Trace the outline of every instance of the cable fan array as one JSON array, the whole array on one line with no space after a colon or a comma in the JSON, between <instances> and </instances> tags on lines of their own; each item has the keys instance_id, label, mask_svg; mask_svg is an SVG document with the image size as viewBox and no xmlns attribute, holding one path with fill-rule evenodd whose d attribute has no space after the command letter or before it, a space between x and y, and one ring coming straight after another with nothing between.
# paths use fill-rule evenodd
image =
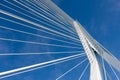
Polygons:
<instances>
[{"instance_id":1,"label":"cable fan array","mask_svg":"<svg viewBox=\"0 0 120 80\"><path fill-rule=\"evenodd\" d=\"M85 52L82 45L73 23L74 20L70 17L56 5L50 0L1 0L0 3L0 55L0 59L1 63L0 68L1 68L0 73L0 79L3 80L12 80L16 79L18 80L22 78L24 80L34 80L38 78L42 80L70 80L77 79L75 80L89 79L89 63L85 55ZM104 72L104 76L105 80L112 79L110 76L111 76L110 72L112 72L116 80L120 80L118 75L116 71L108 64L104 62L103 58L101 58ZM109 69L107 72L106 65L109 66L110 71Z\"/></svg>"}]
</instances>

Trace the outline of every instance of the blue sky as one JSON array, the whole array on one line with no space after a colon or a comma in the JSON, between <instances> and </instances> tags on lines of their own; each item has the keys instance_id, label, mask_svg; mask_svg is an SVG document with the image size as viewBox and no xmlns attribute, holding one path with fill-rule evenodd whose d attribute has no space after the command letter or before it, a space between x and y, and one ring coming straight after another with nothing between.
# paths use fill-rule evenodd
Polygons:
<instances>
[{"instance_id":1,"label":"blue sky","mask_svg":"<svg viewBox=\"0 0 120 80\"><path fill-rule=\"evenodd\" d=\"M120 46L119 48L120 42L120 26L120 1L118 0L53 0L59 7L75 20L78 20L92 36L120 60ZM85 59L85 57L73 60L67 62L37 70L18 75L11 77L6 78L1 80L54 80L62 74L77 64L84 59ZM31 53L54 52L66 51L66 52L84 50L82 49L67 48L50 46L32 44L28 44L16 42L6 41L0 40L0 53ZM0 56L0 63L1 63L0 67L0 71L4 71L21 67L50 60L56 59L68 56L75 54L79 54L77 53L71 53L73 54L69 54L49 55L39 55L19 56ZM49 43L66 46L71 46L75 47L77 46L73 45L56 41L33 36L8 30L1 28L0 29L0 38L6 38L22 40L29 41L45 43ZM60 36L49 35L46 33L42 32L29 28L24 27L20 25L4 20L0 18L0 22L0 26L5 26L5 27L19 30L41 35L48 36L52 38L55 38L75 43L73 41L59 37ZM88 61L82 65L72 71L69 74L59 80L78 80L79 77L83 69L86 65ZM5 6L0 5L0 9L7 11L11 13L30 20L39 24L46 25L25 16L14 11L4 7ZM7 6L31 16L41 21L43 20L41 19L36 16L9 4L8 3L1 0L0 3ZM0 13L0 17L1 17L15 21L29 26L36 27L35 25L29 24L25 22L19 20L5 15ZM83 76L82 80L88 80L89 76L89 68L88 68L86 73L87 74ZM30 10L24 7L19 4L17 4L19 6L24 9L28 11L30 11ZM46 26L55 30L57 30L49 26ZM13 3L16 4L16 3L8 0L8 1ZM44 21L48 24L50 22ZM36 29L40 29L44 30L45 29L39 28ZM67 33L65 34L67 34L71 36L71 34ZM53 25L56 27L58 26Z\"/></svg>"},{"instance_id":2,"label":"blue sky","mask_svg":"<svg viewBox=\"0 0 120 80\"><path fill-rule=\"evenodd\" d=\"M120 47L119 49L120 41L119 43L120 39L120 34L119 36L120 32L120 1L118 0L73 0L75 1L69 0L70 1L66 0L54 0L63 10L73 18L76 20L78 20L86 29L93 37L103 45L114 54L117 56L119 56L118 58L120 57L119 53Z\"/></svg>"}]
</instances>

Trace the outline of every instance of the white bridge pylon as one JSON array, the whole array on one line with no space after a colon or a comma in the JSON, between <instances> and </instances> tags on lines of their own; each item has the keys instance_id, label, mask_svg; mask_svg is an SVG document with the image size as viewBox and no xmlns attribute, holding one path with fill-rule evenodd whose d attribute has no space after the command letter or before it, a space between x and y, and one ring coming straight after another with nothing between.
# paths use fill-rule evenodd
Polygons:
<instances>
[{"instance_id":1,"label":"white bridge pylon","mask_svg":"<svg viewBox=\"0 0 120 80\"><path fill-rule=\"evenodd\" d=\"M113 67L118 71L120 72L120 61L114 56L90 35L79 23L73 19L50 0L1 0L0 5L0 33L0 40L1 44L0 45L4 45L0 52L4 52L0 54L1 58L3 56L17 56L40 55L44 54L48 55L55 54L55 55L59 54L78 53L73 55L56 59L50 60L43 62L38 63L24 66L22 67L11 69L6 71L0 72L0 80L6 78L21 74L35 70L46 67L54 65L76 59L78 59L85 56L86 58L85 54L86 54L89 60L90 64L90 80L112 80L109 74L110 70L107 74L107 68L105 73L104 60L109 64L108 66L110 67L114 74L117 80L120 80L119 78L112 67ZM75 66L68 70L63 74L62 74L56 78L56 80L63 80L62 78L72 71L76 68L83 64L87 59L86 59L81 62ZM80 76L77 80L79 80L83 79L84 75L87 70L88 66L89 68L89 62L86 67L82 70L82 72ZM12 36L7 36L9 32ZM65 80L69 80L66 77L65 78ZM5 49L6 44L8 44L8 45ZM7 51L9 53L3 53ZM21 45L25 46L26 47L22 47ZM12 43L12 48L10 47L11 45ZM34 52L38 52L39 53L34 53ZM49 48L49 50L47 49L45 48ZM3 60L3 64L4 66L4 62ZM18 64L17 62L15 65ZM41 58L43 58L42 55ZM10 46L9 44L10 41ZM10 49L15 49L13 50ZM18 52L16 53L13 52ZM7 60L9 59L4 59ZM8 67L9 69L9 64ZM68 78L70 77L69 75ZM89 79L84 79L87 80Z\"/></svg>"},{"instance_id":2,"label":"white bridge pylon","mask_svg":"<svg viewBox=\"0 0 120 80\"><path fill-rule=\"evenodd\" d=\"M115 57L108 51L99 43L94 39L90 36L90 34L81 26L83 25L81 25L76 21L73 22L75 28L77 32L81 42L83 46L85 51L90 63L90 80L104 80L103 75L103 66L100 64L102 63L99 59L97 55L99 55L103 58L104 58L105 61L109 64L113 66L116 70L120 71L120 61Z\"/></svg>"}]
</instances>

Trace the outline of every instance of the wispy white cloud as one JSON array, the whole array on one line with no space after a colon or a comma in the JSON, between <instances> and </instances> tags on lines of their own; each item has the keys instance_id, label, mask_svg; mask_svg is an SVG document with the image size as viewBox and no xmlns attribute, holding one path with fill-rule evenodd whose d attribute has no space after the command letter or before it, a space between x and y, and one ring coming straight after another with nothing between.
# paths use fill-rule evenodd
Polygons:
<instances>
[{"instance_id":1,"label":"wispy white cloud","mask_svg":"<svg viewBox=\"0 0 120 80\"><path fill-rule=\"evenodd\" d=\"M119 11L120 13L120 0L107 0L107 4L108 2L107 6L109 3L109 5L108 8L109 6L108 10L113 11Z\"/></svg>"}]
</instances>

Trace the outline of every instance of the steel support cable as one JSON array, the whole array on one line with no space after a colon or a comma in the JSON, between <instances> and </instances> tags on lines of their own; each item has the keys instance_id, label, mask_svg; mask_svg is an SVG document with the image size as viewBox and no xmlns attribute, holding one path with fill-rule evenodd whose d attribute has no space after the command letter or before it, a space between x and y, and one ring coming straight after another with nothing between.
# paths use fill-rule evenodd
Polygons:
<instances>
[{"instance_id":1,"label":"steel support cable","mask_svg":"<svg viewBox=\"0 0 120 80\"><path fill-rule=\"evenodd\" d=\"M102 65L104 73L105 77L104 75L105 79L105 80L109 80L107 79L107 75L104 62L103 55L102 58L102 63L103 67Z\"/></svg>"},{"instance_id":2,"label":"steel support cable","mask_svg":"<svg viewBox=\"0 0 120 80\"><path fill-rule=\"evenodd\" d=\"M38 31L42 31L43 33L44 31L41 30L37 28L34 28L35 27L28 26L24 24L22 24L8 19L3 18L1 16L0 19L3 19L3 20L9 21L9 22L15 23L15 24L21 25L28 28L30 28ZM66 42L67 43L68 41L65 40L64 41L60 39L53 38L54 40L62 41L62 42ZM74 42L74 43L72 42L74 45L79 45ZM47 32L46 33L53 35L50 33ZM47 37L44 37L44 38L47 38ZM43 36L42 36L43 37ZM52 39L52 38L51 38ZM80 43L79 44L80 44Z\"/></svg>"},{"instance_id":3,"label":"steel support cable","mask_svg":"<svg viewBox=\"0 0 120 80\"><path fill-rule=\"evenodd\" d=\"M89 65L89 62L86 67L84 69L78 80L81 80L85 73Z\"/></svg>"},{"instance_id":4,"label":"steel support cable","mask_svg":"<svg viewBox=\"0 0 120 80\"><path fill-rule=\"evenodd\" d=\"M35 17L32 17L23 13L16 10L5 5L0 3L0 5L12 10L23 15L35 20L39 22L47 25L53 28L53 27L58 30L60 31L64 31L62 32L66 33L66 31L59 29L58 28L53 26L49 24L39 20L34 18ZM71 33L71 35L72 35L72 34ZM73 35L73 37L74 37L74 36Z\"/></svg>"},{"instance_id":5,"label":"steel support cable","mask_svg":"<svg viewBox=\"0 0 120 80\"><path fill-rule=\"evenodd\" d=\"M85 59L79 63L67 71L57 78L55 79L57 80L61 79L63 77L68 74L68 73L72 71L83 63L88 59Z\"/></svg>"},{"instance_id":6,"label":"steel support cable","mask_svg":"<svg viewBox=\"0 0 120 80\"><path fill-rule=\"evenodd\" d=\"M44 1L38 0L41 2L46 4L46 6L47 4L49 8L50 6L53 10L54 11L55 10L56 12L57 10L59 14L64 14L61 16L66 17L67 20L71 22L73 22L73 19L69 16L67 16L69 15L64 12L62 11L64 10L62 10L56 5L51 1L47 1L43 0ZM51 5L48 5L49 4Z\"/></svg>"},{"instance_id":7,"label":"steel support cable","mask_svg":"<svg viewBox=\"0 0 120 80\"><path fill-rule=\"evenodd\" d=\"M24 31L15 29L2 26L0 26L0 28L1 28L12 31L25 34L37 37L42 38L44 38L57 41L62 42L69 44L76 45L76 46L80 46L81 45L77 45L73 43L67 41L63 41L56 39L48 37L41 35L36 34Z\"/></svg>"},{"instance_id":8,"label":"steel support cable","mask_svg":"<svg viewBox=\"0 0 120 80\"><path fill-rule=\"evenodd\" d=\"M50 22L55 24L59 26L61 25L59 24L53 20L47 17L42 14L40 14L40 13L36 11L31 8L30 8L22 3L18 1L16 1L17 3L27 8L40 16L44 18L41 19L47 20L46 19L50 21ZM75 32L74 34L76 35ZM70 33L71 33L71 32L70 31Z\"/></svg>"},{"instance_id":9,"label":"steel support cable","mask_svg":"<svg viewBox=\"0 0 120 80\"><path fill-rule=\"evenodd\" d=\"M68 26L71 26L71 22L67 22L68 21L68 19L65 19L65 17L63 17L63 14L59 14L59 12L54 13L54 9L51 8L50 7L49 5L47 5L41 2L38 2L38 1L32 1L33 3L36 3L39 7L42 7L44 10L46 10L47 12L51 13L52 15L55 16L57 19L60 19L62 23L63 22L64 24L67 24ZM76 32L75 29L71 29L73 32ZM44 6L43 8L42 6ZM70 27L68 27L69 29ZM44 9L47 8L47 9ZM43 5L41 6L41 5ZM44 7L46 7L44 8ZM49 6L49 7L48 6ZM56 10L57 11L57 10ZM54 14L53 13L54 13ZM54 15L55 14L55 15ZM73 26L73 25L72 25Z\"/></svg>"},{"instance_id":10,"label":"steel support cable","mask_svg":"<svg viewBox=\"0 0 120 80\"><path fill-rule=\"evenodd\" d=\"M0 17L0 19L6 20L6 21L14 23L22 26L25 27L36 30L41 32L45 32L41 30L40 29L29 26L21 23L17 22L4 18ZM41 37L49 39L58 41L67 43L72 44L79 46L81 46L79 44L81 43L78 44L74 42L68 42L68 41L55 38L47 37L48 36L38 35ZM51 33L46 32L46 33L51 34ZM22 30L22 32L23 32L23 31ZM37 34L36 33L36 35L37 35Z\"/></svg>"},{"instance_id":11,"label":"steel support cable","mask_svg":"<svg viewBox=\"0 0 120 80\"><path fill-rule=\"evenodd\" d=\"M20 74L31 71L42 68L46 67L57 64L63 62L71 60L77 58L85 56L82 54L78 54L76 55L75 55L67 57L57 59L45 62L40 63L33 65L24 67L11 70L3 72L0 73L0 79L6 78L12 76Z\"/></svg>"},{"instance_id":12,"label":"steel support cable","mask_svg":"<svg viewBox=\"0 0 120 80\"><path fill-rule=\"evenodd\" d=\"M64 19L67 20L66 22L71 24L72 19L67 17L69 16L62 11L61 10L60 8L55 5L55 4L48 1L44 1L38 0L40 1L33 1L31 2L36 2L37 4L42 5L48 9L45 9L51 12L58 11L55 13L59 13L56 15L59 15L64 21ZM64 18L66 15L67 19ZM49 5L48 6L48 4L49 4ZM61 14L61 12L62 12L62 13Z\"/></svg>"},{"instance_id":13,"label":"steel support cable","mask_svg":"<svg viewBox=\"0 0 120 80\"><path fill-rule=\"evenodd\" d=\"M113 72L114 73L117 80L120 80L120 79L115 71L112 67L110 63L109 65L110 67Z\"/></svg>"},{"instance_id":14,"label":"steel support cable","mask_svg":"<svg viewBox=\"0 0 120 80\"><path fill-rule=\"evenodd\" d=\"M70 51L72 52L68 51L62 52L58 51L60 52L45 52L33 53L3 53L1 54L0 52L0 56L21 56L34 55L40 55L51 54L49 55L56 54L74 54L83 53L85 51Z\"/></svg>"},{"instance_id":15,"label":"steel support cable","mask_svg":"<svg viewBox=\"0 0 120 80\"><path fill-rule=\"evenodd\" d=\"M0 40L7 41L16 42L29 44L33 44L40 45L48 46L52 46L56 47L54 46L58 47L71 48L76 49L80 49L80 47L76 47L68 46L58 45L45 43L35 42L31 41L27 41L15 39L5 38L1 38L0 36Z\"/></svg>"},{"instance_id":16,"label":"steel support cable","mask_svg":"<svg viewBox=\"0 0 120 80\"><path fill-rule=\"evenodd\" d=\"M49 7L48 7L48 5L45 4L43 2L38 2L38 1L31 1L37 4L38 6L40 6L45 9L46 11L49 11L49 13L51 13L52 15L54 14L52 14L54 10L55 10ZM57 11L56 15L53 15L60 19L60 20L62 20L65 24L68 24L70 26L71 22L67 22L67 20L62 15L62 14L59 14ZM41 5L42 5L42 6ZM43 7L42 6L43 6ZM56 15L57 15L57 16ZM58 17L59 16L59 17ZM69 23L69 24L68 23ZM74 31L74 30L73 31Z\"/></svg>"},{"instance_id":17,"label":"steel support cable","mask_svg":"<svg viewBox=\"0 0 120 80\"><path fill-rule=\"evenodd\" d=\"M63 17L67 22L68 20L70 24L72 24L73 20L72 18L71 18L66 14L58 7L53 3L48 1L41 1L38 3L43 3L44 4L52 9L52 11L57 11L58 14L63 15L60 17ZM68 27L70 28L74 31L76 32L74 28L72 27Z\"/></svg>"},{"instance_id":18,"label":"steel support cable","mask_svg":"<svg viewBox=\"0 0 120 80\"><path fill-rule=\"evenodd\" d=\"M64 25L60 27L63 28L65 30L73 34L75 34L75 35L73 35L74 36L77 34L73 33L72 31L68 30L68 25L66 25L60 22L64 22L55 17L55 14L54 15L52 15L50 13L39 7L36 7L36 5L31 2L31 1L27 1L28 3L25 3L25 4L28 4L30 7L33 7L32 9L34 8L35 9L39 12L41 12L41 13L45 13L45 15L47 15L48 16L49 15L53 19L62 24L61 25ZM63 27L63 26L65 26ZM23 1L22 1L23 2ZM29 3L29 4L28 4ZM33 6L34 6L34 7ZM66 28L67 27L67 28Z\"/></svg>"},{"instance_id":19,"label":"steel support cable","mask_svg":"<svg viewBox=\"0 0 120 80\"><path fill-rule=\"evenodd\" d=\"M34 25L42 28L57 34L65 37L72 38L70 39L75 40L80 42L80 40L65 34L59 32L49 28L42 26L41 25L28 20L15 15L2 10L0 10L0 13L10 16L23 21Z\"/></svg>"},{"instance_id":20,"label":"steel support cable","mask_svg":"<svg viewBox=\"0 0 120 80\"><path fill-rule=\"evenodd\" d=\"M56 34L55 34L44 31L44 32L54 35L58 35ZM60 37L65 37L63 38L68 39L66 37L62 36ZM9 3L15 6L15 5L7 1ZM41 31L43 32L43 30L38 30ZM21 9L20 6L19 8ZM26 9L25 11L27 11Z\"/></svg>"}]
</instances>

